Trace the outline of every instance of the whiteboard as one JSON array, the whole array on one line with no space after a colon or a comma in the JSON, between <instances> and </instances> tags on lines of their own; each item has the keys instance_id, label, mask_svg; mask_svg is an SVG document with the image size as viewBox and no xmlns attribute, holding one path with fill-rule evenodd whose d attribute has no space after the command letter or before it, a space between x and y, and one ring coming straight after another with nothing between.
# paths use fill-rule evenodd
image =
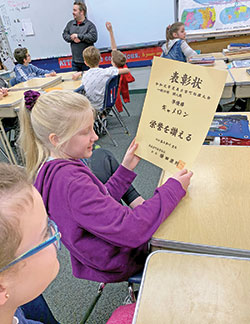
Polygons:
<instances>
[{"instance_id":1,"label":"whiteboard","mask_svg":"<svg viewBox=\"0 0 250 324\"><path fill-rule=\"evenodd\" d=\"M240 1L232 0L179 0L178 15L179 20L185 24L187 35L193 35L202 34L206 36L211 36L214 34L233 34L245 31L249 33L250 23L250 0L238 0Z\"/></svg>"},{"instance_id":2,"label":"whiteboard","mask_svg":"<svg viewBox=\"0 0 250 324\"><path fill-rule=\"evenodd\" d=\"M110 43L108 31L106 30L105 23L106 21L110 21L113 26L116 42L118 46L136 45L134 46L144 45L161 40L165 40L165 34L166 26L176 21L176 0L128 0L124 1L112 0L85 0L88 10L88 19L95 23L98 31L98 39L96 46L100 48L110 47Z\"/></svg>"},{"instance_id":3,"label":"whiteboard","mask_svg":"<svg viewBox=\"0 0 250 324\"><path fill-rule=\"evenodd\" d=\"M0 13L10 45L12 52L19 46L27 47L33 60L34 59L71 55L70 44L64 41L62 37L62 33L68 21L72 19L73 0L0 0ZM88 10L87 17L96 25L98 33L98 42L94 45L100 48L110 48L110 41L108 32L105 26L105 21L111 21L113 25L115 36L118 46L124 46L131 45L135 46L142 45L146 45L150 43L165 39L165 32L166 26L176 20L176 0L127 0L121 2L117 0L85 0Z\"/></svg>"},{"instance_id":4,"label":"whiteboard","mask_svg":"<svg viewBox=\"0 0 250 324\"><path fill-rule=\"evenodd\" d=\"M7 35L12 52L19 46L23 47L27 47L31 55L32 59L52 57L71 55L70 45L63 40L62 33L68 21L73 18L72 14L73 0L67 0L0 0L0 13ZM34 35L26 35L30 26L27 22L31 23ZM23 30L23 25L26 21L27 30Z\"/></svg>"}]
</instances>

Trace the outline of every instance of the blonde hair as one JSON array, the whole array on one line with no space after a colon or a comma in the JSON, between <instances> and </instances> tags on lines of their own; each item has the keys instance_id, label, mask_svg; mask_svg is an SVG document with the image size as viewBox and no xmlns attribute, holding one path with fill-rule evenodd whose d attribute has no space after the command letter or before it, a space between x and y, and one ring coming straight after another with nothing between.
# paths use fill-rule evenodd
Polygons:
<instances>
[{"instance_id":1,"label":"blonde hair","mask_svg":"<svg viewBox=\"0 0 250 324\"><path fill-rule=\"evenodd\" d=\"M121 51L117 50L112 50L112 59L115 65L119 68L119 67L123 67L126 63L126 57Z\"/></svg>"},{"instance_id":2,"label":"blonde hair","mask_svg":"<svg viewBox=\"0 0 250 324\"><path fill-rule=\"evenodd\" d=\"M94 110L85 96L71 91L63 91L57 90L41 95L37 100L31 112L25 107L25 102L23 101L20 111L19 117L20 121L20 136L19 140L27 171L30 179L33 180L41 164L47 160L51 152L55 152L58 157L66 158L61 149L63 145L82 128L85 120L86 112L90 110L94 112ZM56 147L53 146L49 139L49 135L53 133L58 137L59 141Z\"/></svg>"},{"instance_id":3,"label":"blonde hair","mask_svg":"<svg viewBox=\"0 0 250 324\"><path fill-rule=\"evenodd\" d=\"M170 25L166 28L166 43L167 47L168 45L169 40L173 40L175 37L174 38L173 34L178 32L180 28L180 27L184 26L184 23L180 22L177 22Z\"/></svg>"},{"instance_id":4,"label":"blonde hair","mask_svg":"<svg viewBox=\"0 0 250 324\"><path fill-rule=\"evenodd\" d=\"M32 186L28 180L24 168L11 165L4 163L0 163L0 269L4 267L9 263L15 259L17 250L22 240L22 235L19 226L19 217L21 213L31 201L33 204Z\"/></svg>"},{"instance_id":5,"label":"blonde hair","mask_svg":"<svg viewBox=\"0 0 250 324\"><path fill-rule=\"evenodd\" d=\"M100 62L101 57L100 52L97 48L93 46L88 46L83 52L83 56L84 60L89 67L92 68L98 66Z\"/></svg>"}]
</instances>

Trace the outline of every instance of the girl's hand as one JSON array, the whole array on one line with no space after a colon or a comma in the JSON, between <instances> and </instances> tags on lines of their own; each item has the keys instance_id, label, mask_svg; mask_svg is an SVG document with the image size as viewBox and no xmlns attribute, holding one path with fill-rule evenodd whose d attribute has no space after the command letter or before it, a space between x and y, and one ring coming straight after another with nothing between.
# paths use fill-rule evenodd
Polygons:
<instances>
[{"instance_id":1,"label":"girl's hand","mask_svg":"<svg viewBox=\"0 0 250 324\"><path fill-rule=\"evenodd\" d=\"M135 143L135 138L131 143L126 153L122 162L122 165L126 168L132 171L133 171L135 167L136 167L140 160L140 158L134 154L135 150L137 149L138 145L139 144Z\"/></svg>"},{"instance_id":2,"label":"girl's hand","mask_svg":"<svg viewBox=\"0 0 250 324\"><path fill-rule=\"evenodd\" d=\"M173 178L180 182L180 183L185 191L187 191L187 189L190 183L190 180L193 174L193 172L189 171L189 172L185 169L182 170L178 172L174 175L171 177Z\"/></svg>"}]
</instances>

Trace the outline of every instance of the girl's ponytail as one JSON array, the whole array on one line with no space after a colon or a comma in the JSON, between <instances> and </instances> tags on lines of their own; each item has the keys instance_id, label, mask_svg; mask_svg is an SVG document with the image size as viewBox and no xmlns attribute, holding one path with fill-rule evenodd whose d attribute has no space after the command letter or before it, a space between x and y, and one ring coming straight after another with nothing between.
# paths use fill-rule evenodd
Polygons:
<instances>
[{"instance_id":1,"label":"girl's ponytail","mask_svg":"<svg viewBox=\"0 0 250 324\"><path fill-rule=\"evenodd\" d=\"M168 49L168 46L169 40L173 40L174 38L173 34L179 32L177 31L181 28L180 27L184 25L182 22L178 22L174 23L172 25L168 25L166 29L166 45Z\"/></svg>"},{"instance_id":2,"label":"girl's ponytail","mask_svg":"<svg viewBox=\"0 0 250 324\"><path fill-rule=\"evenodd\" d=\"M20 133L19 142L23 159L24 160L28 175L30 180L33 180L36 171L39 167L42 162L47 158L49 154L42 144L37 138L34 132L31 121L31 111L27 109L26 105L25 100L23 100L20 111L19 115L20 125Z\"/></svg>"}]
</instances>

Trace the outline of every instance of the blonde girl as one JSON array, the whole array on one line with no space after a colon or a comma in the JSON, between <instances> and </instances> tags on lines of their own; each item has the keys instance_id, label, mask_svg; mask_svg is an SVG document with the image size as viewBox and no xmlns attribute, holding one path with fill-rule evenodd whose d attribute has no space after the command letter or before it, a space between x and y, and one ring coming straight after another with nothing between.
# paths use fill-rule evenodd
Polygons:
<instances>
[{"instance_id":1,"label":"blonde girl","mask_svg":"<svg viewBox=\"0 0 250 324\"><path fill-rule=\"evenodd\" d=\"M186 37L185 27L183 23L179 22L176 22L166 28L166 42L162 47L162 57L185 62L191 57L197 55L197 54L187 43L185 39Z\"/></svg>"},{"instance_id":2,"label":"blonde girl","mask_svg":"<svg viewBox=\"0 0 250 324\"><path fill-rule=\"evenodd\" d=\"M132 209L119 203L120 199L137 175L133 171L140 160L134 153L138 145L133 141L127 151L121 164L104 186L80 159L89 158L92 154L93 144L98 138L93 129L94 117L93 109L85 96L79 94L65 91L54 91L41 95L33 106L31 93L22 107L20 112L21 134L21 144L25 157L28 172L35 181L35 185L42 197L49 217L56 222L62 235L62 241L70 252L73 272L76 277L102 282L116 282L126 280L133 274L142 270L147 254L147 242L160 225L170 214L184 195L189 184L192 173L185 170L178 173L155 191L153 197Z\"/></svg>"}]
</instances>

